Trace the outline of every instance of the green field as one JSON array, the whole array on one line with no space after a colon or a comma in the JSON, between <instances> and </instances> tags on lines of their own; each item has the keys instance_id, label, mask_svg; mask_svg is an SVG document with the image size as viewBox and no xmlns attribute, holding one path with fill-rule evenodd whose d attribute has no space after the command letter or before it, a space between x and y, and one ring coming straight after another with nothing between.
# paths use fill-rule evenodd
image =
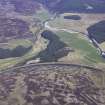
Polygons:
<instances>
[{"instance_id":1,"label":"green field","mask_svg":"<svg viewBox=\"0 0 105 105\"><path fill-rule=\"evenodd\" d=\"M16 57L12 58L14 57L4 59L0 59L0 70L3 70L7 68L16 66L17 65L21 65L25 63L29 60L30 60L38 55L39 52L46 48L47 45L45 44L47 44L45 39L42 38L38 41L40 42L34 43L33 43L29 41L27 43L27 39L25 43L25 40L17 40L18 43L16 44L13 40L13 42L10 43L12 44L8 43L12 46L6 46L6 48L11 48L12 49L19 45L22 45L26 47L30 45L34 46L32 48L32 49L27 52L27 53L20 57Z\"/></svg>"},{"instance_id":2,"label":"green field","mask_svg":"<svg viewBox=\"0 0 105 105\"><path fill-rule=\"evenodd\" d=\"M60 41L67 45L69 47L73 49L75 51L73 52L69 52L71 53L67 55L67 60L65 56L64 59L66 60L62 60L70 63L74 63L83 64L87 65L92 66L100 64L104 65L105 61L100 55L95 47L91 44L87 38L82 35L78 34L71 34L67 32L61 31L56 31L58 32L54 32L60 39ZM27 47L32 46L32 49L21 57L8 58L4 59L0 59L0 70L3 69L14 66L20 64L26 63L27 61L32 59L33 58L37 57L38 54L46 48L48 43L45 43L47 39L41 38L37 44L32 42L29 40L21 39L17 40L13 40L8 43L7 45L3 45L2 48L11 49L13 49L17 47L18 46L22 46ZM51 15L47 10L42 8L42 9L37 12L33 17L34 18L39 20L42 26L42 23L52 17L52 13ZM49 22L50 26L55 27L66 28L68 27L65 27L64 22L63 16L59 16L61 17L57 17L54 21ZM30 27L30 31L31 30L33 34L36 34L37 29L36 25L35 27ZM59 43L58 45L56 44L55 46L59 46ZM56 41L55 39L55 41L54 44ZM39 26L40 28L40 25Z\"/></svg>"},{"instance_id":3,"label":"green field","mask_svg":"<svg viewBox=\"0 0 105 105\"><path fill-rule=\"evenodd\" d=\"M33 58L37 56L37 54L45 48L46 48L47 44L46 46L47 43L44 43L47 41L43 38L40 38L38 42L37 40L37 44L36 42L32 42L31 40L25 39L14 39L5 44L2 44L0 47L0 48L13 50L14 49L19 46L22 46L26 48L32 46L32 49L31 49L26 53L22 56L20 57L13 57L2 59L0 59L0 70L5 69L11 67L13 67L17 65L21 65L25 63ZM37 21L41 24L46 20L50 18L51 17L48 11L42 7L41 10L37 11L37 13L36 13L32 16L33 20L35 17L35 23L37 19L40 21ZM37 26L31 27L30 25L30 31L34 34L32 35L36 35L36 33L37 33L38 36L40 33L39 31L38 33L36 32L40 30L41 25L38 26L36 27Z\"/></svg>"},{"instance_id":4,"label":"green field","mask_svg":"<svg viewBox=\"0 0 105 105\"><path fill-rule=\"evenodd\" d=\"M47 11L49 10L47 10L42 7L41 10L37 11L37 13L33 16L36 18L37 18L42 22L46 21L47 20L53 16Z\"/></svg>"},{"instance_id":5,"label":"green field","mask_svg":"<svg viewBox=\"0 0 105 105\"><path fill-rule=\"evenodd\" d=\"M78 34L72 34L65 32L56 32L56 35L59 36L60 40L67 44L67 45L73 49L74 49L74 53L76 54L71 53L71 56L69 56L73 58L73 55L75 59L76 57L74 56L78 56L78 60L81 60L78 62L82 62L84 65L84 63L88 65L88 64L91 65L95 65L99 63L105 63L105 61L100 55L95 47L90 43L88 39L84 37L84 38L80 36L82 35ZM69 58L69 59L73 60L70 58Z\"/></svg>"}]
</instances>

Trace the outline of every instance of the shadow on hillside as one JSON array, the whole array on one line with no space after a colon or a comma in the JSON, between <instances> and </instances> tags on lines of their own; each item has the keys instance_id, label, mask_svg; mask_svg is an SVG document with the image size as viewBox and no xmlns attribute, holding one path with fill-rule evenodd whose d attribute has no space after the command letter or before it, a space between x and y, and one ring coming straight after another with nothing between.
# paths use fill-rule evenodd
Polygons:
<instances>
[{"instance_id":1,"label":"shadow on hillside","mask_svg":"<svg viewBox=\"0 0 105 105\"><path fill-rule=\"evenodd\" d=\"M49 40L49 43L47 47L44 51L40 52L38 56L36 56L40 58L42 62L44 61L45 62L49 62L56 61L60 58L68 55L69 51L62 50L59 54L59 50L64 48L68 46L67 45L61 41L57 35L50 31L47 30L42 33L42 37L43 37L48 40Z\"/></svg>"},{"instance_id":2,"label":"shadow on hillside","mask_svg":"<svg viewBox=\"0 0 105 105\"><path fill-rule=\"evenodd\" d=\"M101 21L93 25L88 28L87 27L88 34L89 32L89 37L91 37L92 39L92 37L99 43L101 43L105 41L105 21Z\"/></svg>"},{"instance_id":3,"label":"shadow on hillside","mask_svg":"<svg viewBox=\"0 0 105 105\"><path fill-rule=\"evenodd\" d=\"M0 59L3 59L13 57L20 57L27 53L32 47L32 46L26 48L26 47L21 46L17 46L17 47L13 49L14 50L8 49L0 48Z\"/></svg>"}]
</instances>

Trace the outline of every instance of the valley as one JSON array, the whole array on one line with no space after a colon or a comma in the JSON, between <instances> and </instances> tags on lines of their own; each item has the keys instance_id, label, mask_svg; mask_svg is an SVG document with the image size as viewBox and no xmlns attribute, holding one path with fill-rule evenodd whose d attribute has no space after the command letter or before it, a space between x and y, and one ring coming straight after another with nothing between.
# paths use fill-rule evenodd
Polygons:
<instances>
[{"instance_id":1,"label":"valley","mask_svg":"<svg viewBox=\"0 0 105 105\"><path fill-rule=\"evenodd\" d=\"M105 27L105 0L24 0L0 0L0 105L105 105Z\"/></svg>"},{"instance_id":2,"label":"valley","mask_svg":"<svg viewBox=\"0 0 105 105\"><path fill-rule=\"evenodd\" d=\"M29 58L29 62L37 58L41 60L38 62L66 62L80 64L84 64L95 67L99 67L104 68L104 58L102 58L100 53L100 49L96 48L95 49L94 42L92 46L92 44L88 37L92 34L91 30L91 26L98 22L103 21L105 17L105 13L96 13L92 11L94 13L83 13L87 11L84 11L76 13L60 13L54 12L56 13L50 13L50 9L46 4L46 8L41 5L39 1L34 3L37 4L28 10L29 7L26 9L23 4L24 4L22 0L21 7L22 9L24 6L24 11L19 11L17 1L14 0L14 2L11 1L10 0L10 4L6 4L6 6L10 5L11 11L9 14L5 9L4 14L6 15L2 15L0 21L1 19L1 26L3 26L1 29L0 39L1 41L1 47L4 43L4 45L1 49L1 58L3 58L3 53L5 57L5 59L1 59L1 69L5 67L9 67L19 65L26 63L28 63L27 62ZM104 42L99 44L99 48L101 48L104 52L103 47ZM32 3L35 2L32 0L31 2L24 5L33 5ZM12 51L15 51L15 55L18 55L13 57L11 56L14 52ZM31 11L31 9L36 7L35 11ZM24 50L18 51L21 50L16 48L20 47ZM68 16L72 18L66 19L67 15ZM11 9L13 5L16 9ZM22 48L26 48L27 50L26 51ZM4 19L3 17L9 17ZM17 45L15 42L17 39ZM47 34L50 35L48 38ZM61 53L61 55L58 54ZM12 5L11 2L13 3ZM43 35L44 32L44 37ZM53 39L50 38L55 38ZM17 49L16 51L14 50Z\"/></svg>"}]
</instances>

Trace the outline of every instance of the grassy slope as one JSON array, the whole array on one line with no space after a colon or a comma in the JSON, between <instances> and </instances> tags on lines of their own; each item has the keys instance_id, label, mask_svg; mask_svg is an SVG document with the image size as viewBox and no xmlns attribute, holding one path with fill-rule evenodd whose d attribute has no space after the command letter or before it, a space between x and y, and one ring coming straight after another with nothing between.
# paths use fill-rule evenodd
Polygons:
<instances>
[{"instance_id":1,"label":"grassy slope","mask_svg":"<svg viewBox=\"0 0 105 105\"><path fill-rule=\"evenodd\" d=\"M37 14L36 12L35 17L42 21L43 22L47 20L51 17L51 14L49 14L48 10L47 10L43 8L41 10L37 11Z\"/></svg>"},{"instance_id":2,"label":"grassy slope","mask_svg":"<svg viewBox=\"0 0 105 105\"><path fill-rule=\"evenodd\" d=\"M57 32L57 34L61 39L61 40L69 46L73 48L75 51L76 52L72 53L70 57L71 61L73 60L76 61L76 60L82 63L89 64L89 65L93 65L98 63L101 62L103 63L104 61L97 52L97 50L85 39L79 36L78 38L77 34L70 34L66 32ZM3 69L8 67L13 66L17 64L28 60L29 59L30 59L36 56L40 51L44 49L46 45L45 44L43 39L41 40L43 40L40 44L40 45L38 44L40 43L36 44L33 45L33 49L22 57L20 58L10 58L2 60L0 60L0 69ZM43 22L44 21L50 18L51 16L46 10L42 8L43 9L33 16L36 18L37 18ZM12 42L11 45L8 46L14 45L12 47L12 48L16 47L20 42L22 44L20 45L26 46L30 44L30 43L25 42L24 40L20 41L19 40L13 44ZM32 29L34 34L36 32L35 29ZM61 23L60 27L62 25Z\"/></svg>"},{"instance_id":3,"label":"grassy slope","mask_svg":"<svg viewBox=\"0 0 105 105\"><path fill-rule=\"evenodd\" d=\"M105 61L99 54L96 48L92 46L92 45L87 39L82 37L81 39L81 35L77 34L72 34L65 32L59 32L55 33L60 37L60 39L70 47L74 49L75 51L74 53L76 54L70 53L69 60L71 60L72 62L72 58L75 58L75 59L73 59L76 63L77 59L76 60L77 57L80 64L81 61L82 64L86 63L84 64L91 65L95 65L99 63L105 63Z\"/></svg>"},{"instance_id":4,"label":"grassy slope","mask_svg":"<svg viewBox=\"0 0 105 105\"><path fill-rule=\"evenodd\" d=\"M12 42L8 42L8 43L5 47L5 48L10 49L16 48L17 46L21 45L25 47L32 45L33 45L33 48L27 53L23 56L22 57L10 58L4 59L0 59L0 70L5 69L9 67L14 66L18 64L24 63L24 62L29 60L36 56L37 56L37 54L45 48L46 48L47 44L46 46L45 39L41 38L38 42L32 43L31 41L23 39L15 40L10 41ZM48 19L50 18L50 16L49 12L42 7L43 8L34 15L33 14L33 18L37 18L42 22L43 22ZM36 27L32 27L34 28L32 30L30 26L30 29L34 35L37 31ZM4 46L3 47L4 49Z\"/></svg>"},{"instance_id":5,"label":"grassy slope","mask_svg":"<svg viewBox=\"0 0 105 105\"><path fill-rule=\"evenodd\" d=\"M38 41L38 44L37 41L35 45L33 45L33 48L27 53L23 56L22 57L10 58L5 59L1 60L0 61L0 70L8 68L8 67L12 67L16 65L21 64L31 59L36 56L37 56L37 55L40 51L45 50L43 49L47 47L45 46L47 46L45 42L46 40L42 38L40 40L40 45Z\"/></svg>"}]
</instances>

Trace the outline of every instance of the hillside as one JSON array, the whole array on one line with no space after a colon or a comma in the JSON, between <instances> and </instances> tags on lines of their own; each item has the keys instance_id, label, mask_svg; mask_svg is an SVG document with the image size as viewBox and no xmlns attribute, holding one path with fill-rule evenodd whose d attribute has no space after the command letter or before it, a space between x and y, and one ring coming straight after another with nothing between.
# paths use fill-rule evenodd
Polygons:
<instances>
[{"instance_id":1,"label":"hillside","mask_svg":"<svg viewBox=\"0 0 105 105\"><path fill-rule=\"evenodd\" d=\"M105 86L104 82L105 78L104 79L104 74L101 70L89 67L77 65L69 64L61 64L57 63L59 64L42 64L30 65L22 67L12 69L8 69L8 70L2 73L0 73L0 105L105 105L105 99L104 101L105 96L105 92L104 87Z\"/></svg>"},{"instance_id":2,"label":"hillside","mask_svg":"<svg viewBox=\"0 0 105 105\"><path fill-rule=\"evenodd\" d=\"M0 0L0 105L105 105L105 0Z\"/></svg>"}]
</instances>

